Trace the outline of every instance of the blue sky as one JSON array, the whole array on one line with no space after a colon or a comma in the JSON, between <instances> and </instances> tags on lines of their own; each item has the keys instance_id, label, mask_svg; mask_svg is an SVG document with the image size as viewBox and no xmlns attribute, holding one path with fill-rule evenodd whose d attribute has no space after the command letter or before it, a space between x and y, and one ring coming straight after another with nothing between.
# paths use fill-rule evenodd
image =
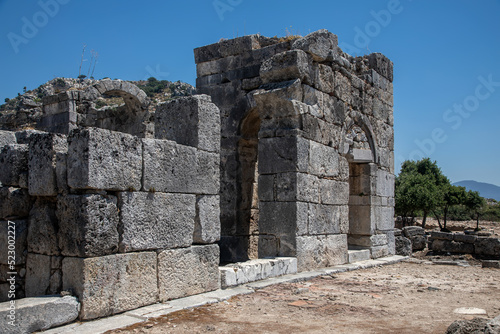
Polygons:
<instances>
[{"instance_id":1,"label":"blue sky","mask_svg":"<svg viewBox=\"0 0 500 334\"><path fill-rule=\"evenodd\" d=\"M499 137L500 127L500 0L408 0L334 1L190 0L179 1L57 0L26 1L0 0L0 101L14 97L26 87L31 90L54 77L78 77L82 45L88 45L82 73L87 74L91 49L100 54L93 76L98 79L105 77L134 80L151 77L173 81L181 80L194 85L196 76L193 48L217 42L221 39L257 33L268 36L283 36L290 33L303 35L324 28L338 35L340 45L353 56L374 52L382 52L394 62L394 101L396 170L403 160L431 156L453 182L468 179L500 185L500 160Z\"/></svg>"}]
</instances>

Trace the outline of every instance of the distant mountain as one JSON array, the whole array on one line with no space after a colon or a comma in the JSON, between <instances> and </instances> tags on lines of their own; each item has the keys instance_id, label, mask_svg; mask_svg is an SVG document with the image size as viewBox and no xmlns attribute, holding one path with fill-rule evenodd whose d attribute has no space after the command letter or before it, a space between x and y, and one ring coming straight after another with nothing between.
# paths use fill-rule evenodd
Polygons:
<instances>
[{"instance_id":1,"label":"distant mountain","mask_svg":"<svg viewBox=\"0 0 500 334\"><path fill-rule=\"evenodd\" d=\"M462 186L469 190L478 191L480 195L485 198L491 198L500 201L500 187L492 184L479 182L470 180L465 180L467 181L462 181L454 183L452 185Z\"/></svg>"}]
</instances>

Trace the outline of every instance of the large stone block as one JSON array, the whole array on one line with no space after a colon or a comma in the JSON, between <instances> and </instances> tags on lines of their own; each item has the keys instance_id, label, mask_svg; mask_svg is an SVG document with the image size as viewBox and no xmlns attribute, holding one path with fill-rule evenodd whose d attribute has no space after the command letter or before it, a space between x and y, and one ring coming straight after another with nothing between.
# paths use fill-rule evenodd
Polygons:
<instances>
[{"instance_id":1,"label":"large stone block","mask_svg":"<svg viewBox=\"0 0 500 334\"><path fill-rule=\"evenodd\" d=\"M143 188L147 191L156 191L172 193L215 194L219 193L219 184L220 180L219 173L220 158L218 154L198 150L192 147L177 144L174 142L166 140L144 139L144 183Z\"/></svg>"},{"instance_id":2,"label":"large stone block","mask_svg":"<svg viewBox=\"0 0 500 334\"><path fill-rule=\"evenodd\" d=\"M57 208L56 212L59 222L59 231L58 240L62 255L69 256L77 256L81 257L98 256L114 253L118 251L118 217L117 198L114 196L105 196L94 194L87 195L62 195L58 197Z\"/></svg>"},{"instance_id":3,"label":"large stone block","mask_svg":"<svg viewBox=\"0 0 500 334\"><path fill-rule=\"evenodd\" d=\"M386 57L383 54L379 53L373 53L368 56L367 57L369 62L369 66L374 69L378 73L387 79L391 82L393 81L393 63Z\"/></svg>"},{"instance_id":4,"label":"large stone block","mask_svg":"<svg viewBox=\"0 0 500 334\"><path fill-rule=\"evenodd\" d=\"M67 150L67 143L66 136L52 133L39 133L30 136L29 145L29 157L28 164L29 172L28 185L30 195L35 196L55 196L58 192L56 171L57 153L65 153Z\"/></svg>"},{"instance_id":5,"label":"large stone block","mask_svg":"<svg viewBox=\"0 0 500 334\"><path fill-rule=\"evenodd\" d=\"M27 297L32 297L57 294L61 291L62 283L62 274L61 270L62 262L62 257L56 256L49 256L31 253L29 253L27 258L26 269L26 276L25 289Z\"/></svg>"},{"instance_id":6,"label":"large stone block","mask_svg":"<svg viewBox=\"0 0 500 334\"><path fill-rule=\"evenodd\" d=\"M220 114L219 110L215 104L211 103L211 98L206 95L198 95L194 96L179 98L159 105L155 113L155 138L160 139L168 139L184 145L191 146L207 151L216 153L220 151Z\"/></svg>"},{"instance_id":7,"label":"large stone block","mask_svg":"<svg viewBox=\"0 0 500 334\"><path fill-rule=\"evenodd\" d=\"M0 184L7 186L13 186L27 188L28 172L28 145L22 144L11 144L0 147Z\"/></svg>"},{"instance_id":8,"label":"large stone block","mask_svg":"<svg viewBox=\"0 0 500 334\"><path fill-rule=\"evenodd\" d=\"M321 144L312 141L310 142L309 157L309 166L308 171L312 174L323 177L334 177L339 175L339 155L338 150L332 147Z\"/></svg>"},{"instance_id":9,"label":"large stone block","mask_svg":"<svg viewBox=\"0 0 500 334\"><path fill-rule=\"evenodd\" d=\"M159 279L158 284L160 301L164 302L171 299L179 298L206 292L216 290L220 288L219 259L219 247L216 245L208 245L206 246L193 246L188 248L168 250L161 252L158 256L158 275Z\"/></svg>"},{"instance_id":10,"label":"large stone block","mask_svg":"<svg viewBox=\"0 0 500 334\"><path fill-rule=\"evenodd\" d=\"M296 255L298 263L298 271L304 271L333 266L347 263L348 257L347 236L343 234L341 235L309 236L305 236L297 237L297 248Z\"/></svg>"},{"instance_id":11,"label":"large stone block","mask_svg":"<svg viewBox=\"0 0 500 334\"><path fill-rule=\"evenodd\" d=\"M296 40L292 45L292 49L300 49L308 53L312 56L315 61L322 62L328 59L331 52L333 51L337 51L338 40L337 36L324 29L321 29Z\"/></svg>"},{"instance_id":12,"label":"large stone block","mask_svg":"<svg viewBox=\"0 0 500 334\"><path fill-rule=\"evenodd\" d=\"M0 324L0 333L21 334L36 332L46 330L50 328L60 326L73 321L77 319L80 306L76 298L71 296L59 297L50 296L41 298L27 298L16 301L16 319L14 327L7 322L11 311L10 306L10 302L0 304L0 319L4 320Z\"/></svg>"},{"instance_id":13,"label":"large stone block","mask_svg":"<svg viewBox=\"0 0 500 334\"><path fill-rule=\"evenodd\" d=\"M389 230L393 228L394 228L394 207L385 207L379 206L381 207L375 207L375 220L376 228L381 231L385 230Z\"/></svg>"},{"instance_id":14,"label":"large stone block","mask_svg":"<svg viewBox=\"0 0 500 334\"><path fill-rule=\"evenodd\" d=\"M141 253L120 254L91 258L77 258L65 257L62 263L63 277L63 290L72 291L77 295L81 305L80 319L85 320L111 315L154 303L158 301L157 268L157 254L153 252L143 252Z\"/></svg>"},{"instance_id":15,"label":"large stone block","mask_svg":"<svg viewBox=\"0 0 500 334\"><path fill-rule=\"evenodd\" d=\"M347 205L342 206L318 204L309 203L308 218L308 234L312 235L331 234L338 234L343 232L349 224L348 216L349 210Z\"/></svg>"},{"instance_id":16,"label":"large stone block","mask_svg":"<svg viewBox=\"0 0 500 334\"><path fill-rule=\"evenodd\" d=\"M403 236L399 236L395 237L395 253L396 255L407 256L411 256L412 254L412 245L411 240Z\"/></svg>"},{"instance_id":17,"label":"large stone block","mask_svg":"<svg viewBox=\"0 0 500 334\"><path fill-rule=\"evenodd\" d=\"M292 50L277 54L271 58L264 61L261 66L260 73L263 83L281 82L290 80L299 79L307 84L311 82L312 60L308 54L301 50Z\"/></svg>"},{"instance_id":18,"label":"large stone block","mask_svg":"<svg viewBox=\"0 0 500 334\"><path fill-rule=\"evenodd\" d=\"M500 258L500 239L496 238L478 237L474 244L476 254L478 255L496 258ZM465 244L468 245L470 244Z\"/></svg>"},{"instance_id":19,"label":"large stone block","mask_svg":"<svg viewBox=\"0 0 500 334\"><path fill-rule=\"evenodd\" d=\"M57 255L60 253L59 249L57 236L59 229L58 220L56 214L56 201L39 197L36 201L30 213L28 235L28 252L47 255Z\"/></svg>"},{"instance_id":20,"label":"large stone block","mask_svg":"<svg viewBox=\"0 0 500 334\"><path fill-rule=\"evenodd\" d=\"M170 194L155 192L120 192L119 196L120 218L121 218L120 227L121 236L120 243L120 251L124 252L170 248L186 247L192 245L196 213L195 211L196 199L195 195L183 194Z\"/></svg>"},{"instance_id":21,"label":"large stone block","mask_svg":"<svg viewBox=\"0 0 500 334\"><path fill-rule=\"evenodd\" d=\"M389 197L394 197L394 186L395 178L393 174L382 170L378 170L377 173L377 178L376 195L380 196Z\"/></svg>"},{"instance_id":22,"label":"large stone block","mask_svg":"<svg viewBox=\"0 0 500 334\"><path fill-rule=\"evenodd\" d=\"M95 128L89 128L81 130L74 130L68 138L69 142L67 163L68 183L71 188L78 189L131 190L137 190L141 189L142 170L142 146L141 139L128 134Z\"/></svg>"},{"instance_id":23,"label":"large stone block","mask_svg":"<svg viewBox=\"0 0 500 334\"><path fill-rule=\"evenodd\" d=\"M431 246L433 251L438 252L444 252L464 254L474 254L474 245L466 243L451 241L453 240L447 240L437 239L433 241ZM477 248L476 251L477 253Z\"/></svg>"},{"instance_id":24,"label":"large stone block","mask_svg":"<svg viewBox=\"0 0 500 334\"><path fill-rule=\"evenodd\" d=\"M325 204L336 205L347 205L349 202L349 182L343 182L327 179L319 179L320 187L320 199L321 203Z\"/></svg>"},{"instance_id":25,"label":"large stone block","mask_svg":"<svg viewBox=\"0 0 500 334\"><path fill-rule=\"evenodd\" d=\"M308 211L308 203L298 202L261 202L259 209L259 230L260 234L265 234L273 236L277 241L278 249L274 250L272 248L264 247L264 240L259 241L259 256L263 257L270 256L295 256L296 246L296 235L303 235L307 234Z\"/></svg>"},{"instance_id":26,"label":"large stone block","mask_svg":"<svg viewBox=\"0 0 500 334\"><path fill-rule=\"evenodd\" d=\"M278 201L297 201L319 203L319 181L317 177L313 175L302 173L281 173L277 175L276 192Z\"/></svg>"},{"instance_id":27,"label":"large stone block","mask_svg":"<svg viewBox=\"0 0 500 334\"><path fill-rule=\"evenodd\" d=\"M309 167L309 147L311 142L302 138L284 137L278 138L263 138L259 140L259 174L271 174L296 171L301 172L307 172Z\"/></svg>"},{"instance_id":28,"label":"large stone block","mask_svg":"<svg viewBox=\"0 0 500 334\"><path fill-rule=\"evenodd\" d=\"M374 209L369 206L352 206L351 204L349 211L349 233L357 235L371 235L375 234L376 227L375 226L374 213Z\"/></svg>"},{"instance_id":29,"label":"large stone block","mask_svg":"<svg viewBox=\"0 0 500 334\"><path fill-rule=\"evenodd\" d=\"M213 243L219 240L221 231L220 216L220 197L217 195L201 195L196 197L196 214L193 238L193 242L199 244L208 244Z\"/></svg>"},{"instance_id":30,"label":"large stone block","mask_svg":"<svg viewBox=\"0 0 500 334\"><path fill-rule=\"evenodd\" d=\"M28 222L24 220L17 220L15 221L0 221L0 246L1 244L0 261L0 265L18 265L26 263L27 249Z\"/></svg>"},{"instance_id":31,"label":"large stone block","mask_svg":"<svg viewBox=\"0 0 500 334\"><path fill-rule=\"evenodd\" d=\"M5 145L12 144L16 144L17 142L15 132L11 131L0 130L0 148L4 147Z\"/></svg>"},{"instance_id":32,"label":"large stone block","mask_svg":"<svg viewBox=\"0 0 500 334\"><path fill-rule=\"evenodd\" d=\"M10 187L0 187L0 219L13 219L27 217L29 214L33 200L29 195L27 190L25 189Z\"/></svg>"}]
</instances>

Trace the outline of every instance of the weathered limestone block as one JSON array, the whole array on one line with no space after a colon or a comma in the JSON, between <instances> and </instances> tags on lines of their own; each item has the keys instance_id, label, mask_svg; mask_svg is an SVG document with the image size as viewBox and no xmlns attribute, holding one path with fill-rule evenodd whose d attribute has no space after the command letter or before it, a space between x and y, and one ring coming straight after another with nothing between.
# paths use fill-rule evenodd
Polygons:
<instances>
[{"instance_id":1,"label":"weathered limestone block","mask_svg":"<svg viewBox=\"0 0 500 334\"><path fill-rule=\"evenodd\" d=\"M57 153L65 153L67 150L67 145L66 136L52 133L40 133L30 136L29 145L29 158L28 162L29 174L28 183L30 196L54 196L58 194L56 171Z\"/></svg>"},{"instance_id":2,"label":"weathered limestone block","mask_svg":"<svg viewBox=\"0 0 500 334\"><path fill-rule=\"evenodd\" d=\"M62 255L69 256L89 257L90 256L100 256L114 253L118 251L118 217L117 198L114 196L105 196L94 194L87 195L62 195L58 197L57 204L57 215L59 222L59 231L58 240Z\"/></svg>"},{"instance_id":3,"label":"weathered limestone block","mask_svg":"<svg viewBox=\"0 0 500 334\"><path fill-rule=\"evenodd\" d=\"M0 219L13 219L27 217L31 208L32 203L32 199L29 195L27 190L25 189L10 187L0 187Z\"/></svg>"},{"instance_id":4,"label":"weathered limestone block","mask_svg":"<svg viewBox=\"0 0 500 334\"><path fill-rule=\"evenodd\" d=\"M332 68L328 66L321 64L317 64L319 65L313 66L313 84L315 88L327 94L333 94L334 88L334 76Z\"/></svg>"},{"instance_id":5,"label":"weathered limestone block","mask_svg":"<svg viewBox=\"0 0 500 334\"><path fill-rule=\"evenodd\" d=\"M29 215L28 244L28 252L47 255L57 255L60 253L59 249L57 236L59 229L58 220L56 214L56 210L57 204L55 200L38 197Z\"/></svg>"},{"instance_id":6,"label":"weathered limestone block","mask_svg":"<svg viewBox=\"0 0 500 334\"><path fill-rule=\"evenodd\" d=\"M320 199L321 203L325 204L334 205L347 205L349 202L349 186L348 182L344 182L336 181L328 179L319 179L320 189Z\"/></svg>"},{"instance_id":7,"label":"weathered limestone block","mask_svg":"<svg viewBox=\"0 0 500 334\"><path fill-rule=\"evenodd\" d=\"M313 235L345 233L349 225L349 209L347 205L342 206L318 204L309 203L308 210L308 234Z\"/></svg>"},{"instance_id":8,"label":"weathered limestone block","mask_svg":"<svg viewBox=\"0 0 500 334\"><path fill-rule=\"evenodd\" d=\"M391 82L393 81L393 63L386 57L383 54L379 53L373 53L369 55L368 54L369 66L372 68L378 73L387 79Z\"/></svg>"},{"instance_id":9,"label":"weathered limestone block","mask_svg":"<svg viewBox=\"0 0 500 334\"><path fill-rule=\"evenodd\" d=\"M310 236L303 236L297 237L297 250L296 254L298 263L298 270L301 271L309 270L337 265L347 263L348 259L347 236L344 234L340 235Z\"/></svg>"},{"instance_id":10,"label":"weathered limestone block","mask_svg":"<svg viewBox=\"0 0 500 334\"><path fill-rule=\"evenodd\" d=\"M15 257L15 265L18 265L26 263L27 249L27 244L28 224L26 220L18 220L14 221L0 221L0 244L2 248L2 252L0 254L0 265L9 265L13 259L8 257L14 255L8 253L9 247L10 245L14 245Z\"/></svg>"},{"instance_id":11,"label":"weathered limestone block","mask_svg":"<svg viewBox=\"0 0 500 334\"><path fill-rule=\"evenodd\" d=\"M8 144L0 148L0 183L5 186L13 186L27 188L28 172L28 145L22 144Z\"/></svg>"},{"instance_id":12,"label":"weathered limestone block","mask_svg":"<svg viewBox=\"0 0 500 334\"><path fill-rule=\"evenodd\" d=\"M157 254L153 252L139 252L141 253L119 254L90 258L74 258L68 257L64 258L62 263L63 277L63 290L72 291L77 295L81 304L80 319L85 320L106 316L137 308L157 302L158 298L157 271Z\"/></svg>"},{"instance_id":13,"label":"weathered limestone block","mask_svg":"<svg viewBox=\"0 0 500 334\"><path fill-rule=\"evenodd\" d=\"M160 301L163 302L172 299L184 297L210 291L216 290L220 288L219 261L219 249L218 245L209 245L205 246L193 246L188 248L165 250L158 255L158 275L159 279L158 284Z\"/></svg>"},{"instance_id":14,"label":"weathered limestone block","mask_svg":"<svg viewBox=\"0 0 500 334\"><path fill-rule=\"evenodd\" d=\"M270 174L286 172L301 171L307 171L307 161L310 142L296 138L264 138L259 141L259 174Z\"/></svg>"},{"instance_id":15,"label":"weathered limestone block","mask_svg":"<svg viewBox=\"0 0 500 334\"><path fill-rule=\"evenodd\" d=\"M120 227L121 236L120 243L120 252L124 252L170 248L186 247L192 245L196 213L195 211L196 199L195 195L183 194L170 194L155 192L120 192L119 195L120 218L121 218Z\"/></svg>"},{"instance_id":16,"label":"weathered limestone block","mask_svg":"<svg viewBox=\"0 0 500 334\"><path fill-rule=\"evenodd\" d=\"M218 194L220 181L219 172L220 159L218 154L198 150L192 147L177 144L174 142L166 140L144 139L144 190L149 191L156 191L174 193L213 194Z\"/></svg>"},{"instance_id":17,"label":"weathered limestone block","mask_svg":"<svg viewBox=\"0 0 500 334\"><path fill-rule=\"evenodd\" d=\"M338 150L332 147L321 144L312 141L310 142L309 157L309 164L308 169L310 173L318 176L325 177L333 177L339 175L339 155Z\"/></svg>"},{"instance_id":18,"label":"weathered limestone block","mask_svg":"<svg viewBox=\"0 0 500 334\"><path fill-rule=\"evenodd\" d=\"M321 29L296 40L292 45L292 49L300 49L308 53L312 56L315 61L321 62L327 60L332 51L337 51L338 40L337 36L324 29Z\"/></svg>"},{"instance_id":19,"label":"weathered limestone block","mask_svg":"<svg viewBox=\"0 0 500 334\"><path fill-rule=\"evenodd\" d=\"M47 295L53 295L58 293L61 291L62 283L62 274L61 270L62 264L62 257L56 256L49 256L31 253L28 253L26 267L26 279L25 288L27 297L33 297Z\"/></svg>"},{"instance_id":20,"label":"weathered limestone block","mask_svg":"<svg viewBox=\"0 0 500 334\"><path fill-rule=\"evenodd\" d=\"M389 249L387 245L383 245L381 246L374 246L370 248L371 256L374 259L384 257L389 255Z\"/></svg>"},{"instance_id":21,"label":"weathered limestone block","mask_svg":"<svg viewBox=\"0 0 500 334\"><path fill-rule=\"evenodd\" d=\"M339 72L335 72L334 75L334 90L333 92L334 96L348 104L348 105L352 103L352 96L351 92L352 92L351 84L348 78Z\"/></svg>"},{"instance_id":22,"label":"weathered limestone block","mask_svg":"<svg viewBox=\"0 0 500 334\"><path fill-rule=\"evenodd\" d=\"M155 138L171 140L183 145L192 146L207 151L216 153L220 151L220 114L219 110L215 104L211 103L211 98L206 95L197 95L195 96L180 98L160 104L155 113Z\"/></svg>"},{"instance_id":23,"label":"weathered limestone block","mask_svg":"<svg viewBox=\"0 0 500 334\"><path fill-rule=\"evenodd\" d=\"M500 239L496 238L478 237L475 243L474 242L475 252L478 256L479 255L497 258L500 258Z\"/></svg>"},{"instance_id":24,"label":"weathered limestone block","mask_svg":"<svg viewBox=\"0 0 500 334\"><path fill-rule=\"evenodd\" d=\"M384 234L377 234L375 235L367 236L353 235L349 235L348 237L348 241L349 245L353 245L365 247L370 247L387 245L388 244L388 240L386 235Z\"/></svg>"},{"instance_id":25,"label":"weathered limestone block","mask_svg":"<svg viewBox=\"0 0 500 334\"><path fill-rule=\"evenodd\" d=\"M196 173L188 189L190 193L215 195L220 193L220 155L215 153L200 151L196 151Z\"/></svg>"},{"instance_id":26,"label":"weathered limestone block","mask_svg":"<svg viewBox=\"0 0 500 334\"><path fill-rule=\"evenodd\" d=\"M193 238L193 242L197 244L208 244L216 242L220 239L221 228L220 219L220 197L217 195L199 195L196 199L196 213Z\"/></svg>"},{"instance_id":27,"label":"weathered limestone block","mask_svg":"<svg viewBox=\"0 0 500 334\"><path fill-rule=\"evenodd\" d=\"M16 301L16 317L15 326L10 325L7 320L11 310L9 309L10 303L8 302L0 304L0 319L4 319L0 324L0 333L22 334L36 332L63 325L71 322L77 319L80 306L76 298L71 296L57 297L50 296L41 298L28 298Z\"/></svg>"},{"instance_id":28,"label":"weathered limestone block","mask_svg":"<svg viewBox=\"0 0 500 334\"><path fill-rule=\"evenodd\" d=\"M264 61L261 66L260 71L260 76L264 84L267 83L288 81L289 80L299 79L307 84L311 83L312 71L312 59L308 54L301 50L292 50L277 54L271 58Z\"/></svg>"},{"instance_id":29,"label":"weathered limestone block","mask_svg":"<svg viewBox=\"0 0 500 334\"><path fill-rule=\"evenodd\" d=\"M0 130L0 148L4 147L5 145L12 144L16 144L17 142L15 132L12 131Z\"/></svg>"},{"instance_id":30,"label":"weathered limestone block","mask_svg":"<svg viewBox=\"0 0 500 334\"><path fill-rule=\"evenodd\" d=\"M454 233L440 232L433 231L432 233L431 231L431 237L432 239L449 240L453 240L454 235L452 234Z\"/></svg>"},{"instance_id":31,"label":"weathered limestone block","mask_svg":"<svg viewBox=\"0 0 500 334\"><path fill-rule=\"evenodd\" d=\"M470 243L474 244L478 237L475 235L470 235L459 233L454 233L453 236L453 240L459 242Z\"/></svg>"},{"instance_id":32,"label":"weathered limestone block","mask_svg":"<svg viewBox=\"0 0 500 334\"><path fill-rule=\"evenodd\" d=\"M259 241L259 256L263 257L274 256L295 256L296 244L295 234L299 235L303 235L307 234L308 214L308 203L298 202L261 202L259 208L259 233L269 235L276 239L276 244L269 240L271 245L267 246L276 245L280 247L274 250L272 247L266 248L266 241Z\"/></svg>"},{"instance_id":33,"label":"weathered limestone block","mask_svg":"<svg viewBox=\"0 0 500 334\"><path fill-rule=\"evenodd\" d=\"M474 254L474 244L463 243L450 240L437 239L432 241L432 246L431 246L433 251L442 252L456 253L463 254Z\"/></svg>"},{"instance_id":34,"label":"weathered limestone block","mask_svg":"<svg viewBox=\"0 0 500 334\"><path fill-rule=\"evenodd\" d=\"M277 199L279 201L297 201L319 203L319 181L317 177L313 175L302 173L281 173L277 175L276 187Z\"/></svg>"},{"instance_id":35,"label":"weathered limestone block","mask_svg":"<svg viewBox=\"0 0 500 334\"><path fill-rule=\"evenodd\" d=\"M378 170L377 173L377 178L376 195L379 196L390 197L394 197L394 185L395 179L394 175L388 172L382 170Z\"/></svg>"},{"instance_id":36,"label":"weathered limestone block","mask_svg":"<svg viewBox=\"0 0 500 334\"><path fill-rule=\"evenodd\" d=\"M395 253L396 255L407 256L411 256L412 254L412 245L411 240L403 236L396 236L395 239Z\"/></svg>"},{"instance_id":37,"label":"weathered limestone block","mask_svg":"<svg viewBox=\"0 0 500 334\"><path fill-rule=\"evenodd\" d=\"M68 183L71 188L78 189L131 190L141 190L142 166L142 146L141 139L128 134L95 128L73 130L68 138L69 144L67 162Z\"/></svg>"},{"instance_id":38,"label":"weathered limestone block","mask_svg":"<svg viewBox=\"0 0 500 334\"><path fill-rule=\"evenodd\" d=\"M376 227L377 229L382 231L384 230L388 230L394 227L394 207L390 206L381 206L379 207L375 207L375 217Z\"/></svg>"}]
</instances>

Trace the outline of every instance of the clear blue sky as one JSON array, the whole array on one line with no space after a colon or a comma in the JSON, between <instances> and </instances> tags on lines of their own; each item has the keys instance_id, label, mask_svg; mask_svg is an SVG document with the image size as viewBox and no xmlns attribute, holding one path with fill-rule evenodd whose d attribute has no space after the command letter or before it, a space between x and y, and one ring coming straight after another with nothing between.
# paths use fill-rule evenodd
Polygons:
<instances>
[{"instance_id":1,"label":"clear blue sky","mask_svg":"<svg viewBox=\"0 0 500 334\"><path fill-rule=\"evenodd\" d=\"M468 179L500 185L500 151L499 147L500 115L500 0L405 0L329 1L197 0L172 1L64 0L44 0L38 1L0 0L0 99L15 97L25 87L32 89L55 77L77 77L83 44L87 44L87 51L95 50L99 56L94 75L97 79L107 77L129 80L143 79L151 76L172 81L181 80L194 85L196 76L193 48L216 42L220 39L258 33L268 36L284 36L289 32L302 35L324 28L338 35L340 45L353 56L373 52L382 52L394 62L394 109L397 171L402 160L430 156L453 182ZM87 74L88 61L83 64L82 73Z\"/></svg>"}]
</instances>

